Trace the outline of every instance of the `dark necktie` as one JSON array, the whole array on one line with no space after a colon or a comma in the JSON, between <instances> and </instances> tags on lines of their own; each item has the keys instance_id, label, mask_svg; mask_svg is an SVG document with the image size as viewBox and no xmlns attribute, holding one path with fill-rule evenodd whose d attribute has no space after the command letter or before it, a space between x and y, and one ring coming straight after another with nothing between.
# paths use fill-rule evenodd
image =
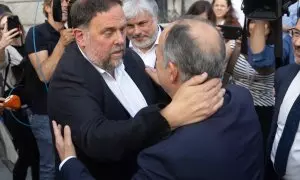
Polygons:
<instances>
[{"instance_id":1,"label":"dark necktie","mask_svg":"<svg viewBox=\"0 0 300 180\"><path fill-rule=\"evenodd\" d=\"M288 157L297 132L298 130L300 118L300 94L292 106L292 107L287 118L285 126L277 148L277 153L276 151L274 166L275 170L281 178L285 175Z\"/></svg>"}]
</instances>

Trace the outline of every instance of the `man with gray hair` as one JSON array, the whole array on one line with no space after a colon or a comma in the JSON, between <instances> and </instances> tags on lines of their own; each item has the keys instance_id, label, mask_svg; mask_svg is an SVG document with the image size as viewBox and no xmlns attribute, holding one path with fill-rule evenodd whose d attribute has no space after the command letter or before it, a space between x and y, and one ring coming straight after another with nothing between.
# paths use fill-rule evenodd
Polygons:
<instances>
[{"instance_id":1,"label":"man with gray hair","mask_svg":"<svg viewBox=\"0 0 300 180\"><path fill-rule=\"evenodd\" d=\"M138 159L139 170L133 179L143 179L144 176L148 179L203 179L218 180L222 179L239 180L261 180L263 176L263 149L262 136L258 119L253 105L253 101L251 95L248 90L238 86L231 85L226 88L226 92L223 105L217 113L202 122L178 128L169 138L156 144L144 150L139 154ZM157 60L156 64L159 82L170 97L174 97L174 95L182 84L196 74L207 72L209 78L221 78L223 74L223 70L225 55L225 44L218 31L211 25L206 22L197 20L180 20L163 32L156 50Z\"/></svg>"},{"instance_id":2,"label":"man with gray hair","mask_svg":"<svg viewBox=\"0 0 300 180\"><path fill-rule=\"evenodd\" d=\"M224 91L221 87L220 79L216 78L203 83L208 75L196 76L182 86L171 103L169 97L165 97L165 92L153 82L145 71L145 66L139 56L130 49L125 49L125 36L126 20L120 0L77 0L72 4L70 15L75 41L69 45L59 63L51 80L48 95L48 112L50 117L62 125L69 125L72 130L74 143L76 147L78 158L84 163L95 178L109 180L129 180L137 170L136 159L138 152L165 138L175 129L184 125L199 122L217 111L223 102ZM186 109L182 113L180 109Z\"/></svg>"},{"instance_id":3,"label":"man with gray hair","mask_svg":"<svg viewBox=\"0 0 300 180\"><path fill-rule=\"evenodd\" d=\"M158 6L155 0L124 0L123 7L127 21L127 28L126 26L127 39L126 46L132 49L143 59L145 65L149 67L154 68L156 59L155 51L156 45L157 47L159 37L163 28L158 25L158 10L159 12Z\"/></svg>"},{"instance_id":4,"label":"man with gray hair","mask_svg":"<svg viewBox=\"0 0 300 180\"><path fill-rule=\"evenodd\" d=\"M261 180L263 176L264 159L263 158L263 144L259 121L254 109L253 102L250 92L241 86L229 85L224 98L224 104L218 112L205 120L205 121L176 128L169 137L148 148L140 152L138 159L139 171L134 175L133 180L149 179L158 180L162 179L167 180L175 179L184 180L197 179L221 180L219 179L232 180ZM177 99L175 94L184 83L195 75L204 72L208 73L209 78L221 78L225 55L225 45L223 40L217 30L212 26L205 22L196 20L180 20L163 32L156 50L157 60L157 69L159 81L167 93L174 99ZM54 130L57 148L63 161L66 157L75 155L71 140L70 131L67 125L64 132L65 138L62 138L58 127L54 123ZM75 180L80 178L82 180L93 180L78 160L74 159L63 166L62 171L65 180ZM182 109L182 113L188 109Z\"/></svg>"}]
</instances>

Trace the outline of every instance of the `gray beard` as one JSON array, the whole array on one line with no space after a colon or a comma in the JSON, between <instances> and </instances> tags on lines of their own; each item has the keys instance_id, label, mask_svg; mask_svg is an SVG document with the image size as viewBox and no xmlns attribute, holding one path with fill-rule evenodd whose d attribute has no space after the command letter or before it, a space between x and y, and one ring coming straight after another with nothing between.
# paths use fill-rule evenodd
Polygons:
<instances>
[{"instance_id":1,"label":"gray beard","mask_svg":"<svg viewBox=\"0 0 300 180\"><path fill-rule=\"evenodd\" d=\"M145 49L153 45L157 39L158 35L158 27L157 29L153 36L149 39L145 41L140 43L136 42L133 40L132 39L132 44L136 47L140 49Z\"/></svg>"}]
</instances>

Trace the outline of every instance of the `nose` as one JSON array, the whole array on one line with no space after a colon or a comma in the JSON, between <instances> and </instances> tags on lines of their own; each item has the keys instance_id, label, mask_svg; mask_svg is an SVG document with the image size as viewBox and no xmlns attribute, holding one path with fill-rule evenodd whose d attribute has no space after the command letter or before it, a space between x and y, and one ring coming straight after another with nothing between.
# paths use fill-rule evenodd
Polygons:
<instances>
[{"instance_id":1,"label":"nose","mask_svg":"<svg viewBox=\"0 0 300 180\"><path fill-rule=\"evenodd\" d=\"M117 34L116 37L117 35L116 39L118 40L116 40L117 44L122 45L124 45L125 41L125 35L126 37L125 31L119 31L115 34Z\"/></svg>"},{"instance_id":2,"label":"nose","mask_svg":"<svg viewBox=\"0 0 300 180\"><path fill-rule=\"evenodd\" d=\"M137 26L135 26L134 29L134 35L138 35L141 34L141 31L139 27Z\"/></svg>"}]
</instances>

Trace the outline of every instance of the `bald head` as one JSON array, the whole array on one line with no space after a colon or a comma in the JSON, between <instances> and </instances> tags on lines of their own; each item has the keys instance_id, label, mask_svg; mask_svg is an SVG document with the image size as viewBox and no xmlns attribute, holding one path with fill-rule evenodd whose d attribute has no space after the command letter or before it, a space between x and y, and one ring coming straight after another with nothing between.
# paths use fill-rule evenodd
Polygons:
<instances>
[{"instance_id":1,"label":"bald head","mask_svg":"<svg viewBox=\"0 0 300 180\"><path fill-rule=\"evenodd\" d=\"M162 33L161 38L159 43L164 55L164 59L166 64L171 61L177 65L179 69L180 73L181 80L185 81L191 78L192 76L207 72L210 78L218 78L222 77L223 73L224 62L225 56L225 47L224 40L216 29L212 25L205 21L189 19L183 19L175 22Z\"/></svg>"}]
</instances>

